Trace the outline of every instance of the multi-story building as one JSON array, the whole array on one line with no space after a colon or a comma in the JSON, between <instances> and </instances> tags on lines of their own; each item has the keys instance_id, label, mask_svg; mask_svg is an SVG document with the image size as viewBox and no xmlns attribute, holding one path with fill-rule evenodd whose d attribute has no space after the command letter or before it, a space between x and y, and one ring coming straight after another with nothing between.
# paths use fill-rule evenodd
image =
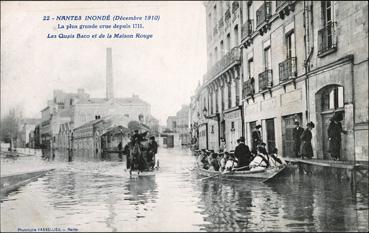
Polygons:
<instances>
[{"instance_id":1,"label":"multi-story building","mask_svg":"<svg viewBox=\"0 0 369 233\"><path fill-rule=\"evenodd\" d=\"M313 121L316 126L313 131L313 145L315 158L329 159L327 130L330 119L335 111L344 113L343 128L348 131L348 135L343 135L342 152L343 159L350 160L368 160L368 44L368 2L328 1L317 2L311 1L248 1L242 3L242 37L241 42L242 48L244 81L243 86L246 139L251 143L251 132L256 124L261 124L263 139L267 144L269 150L277 146L284 156L293 156L292 147L292 132L294 120L299 120L304 128L308 121Z\"/></svg>"},{"instance_id":2,"label":"multi-story building","mask_svg":"<svg viewBox=\"0 0 369 233\"><path fill-rule=\"evenodd\" d=\"M242 113L241 102L241 86L242 82L241 69L241 53L240 49L241 27L241 13L239 1L208 1L204 3L206 10L207 56L207 72L204 76L202 86L197 91L195 95L199 102L199 120L197 123L197 128L199 135L199 144L200 148L206 148L215 150L219 150L219 145L220 137L225 138L228 151L234 149L237 140L243 133L243 122L241 118Z\"/></svg>"},{"instance_id":3,"label":"multi-story building","mask_svg":"<svg viewBox=\"0 0 369 233\"><path fill-rule=\"evenodd\" d=\"M192 109L199 105L197 114L199 118L196 123L199 136L200 148L217 149L217 138L225 136L228 151L234 147L234 139L242 135L246 136L247 144L251 144L251 132L257 124L262 124L262 137L269 150L277 147L283 156L294 156L292 150L294 120L299 120L303 128L309 120L314 122L316 126L313 130L313 141L314 157L329 160L327 128L334 111L343 113L344 119L342 123L344 129L348 131L347 135L342 134L342 158L346 160L368 160L368 2L352 1L253 1L205 2L207 20L208 71L204 78L203 83L193 98ZM216 128L220 126L219 135ZM238 51L239 56L233 56ZM226 23L226 18L231 21Z\"/></svg>"}]
</instances>

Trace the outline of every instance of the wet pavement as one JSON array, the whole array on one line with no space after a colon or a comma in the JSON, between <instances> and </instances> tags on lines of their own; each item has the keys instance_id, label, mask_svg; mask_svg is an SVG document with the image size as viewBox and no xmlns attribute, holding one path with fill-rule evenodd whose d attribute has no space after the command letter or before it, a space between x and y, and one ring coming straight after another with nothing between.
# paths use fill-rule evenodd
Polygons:
<instances>
[{"instance_id":1,"label":"wet pavement","mask_svg":"<svg viewBox=\"0 0 369 233\"><path fill-rule=\"evenodd\" d=\"M368 192L362 191L352 194L348 182L337 182L331 179L301 174L297 171L280 179L272 184L265 184L254 181L221 181L214 179L201 180L193 171L194 158L187 150L168 149L160 148L160 171L154 176L131 178L124 170L125 164L121 162L91 162L75 161L70 163L64 162L48 162L57 170L33 182L28 184L9 194L1 200L1 231L15 231L19 228L26 229L49 228L48 230L85 231L364 231L368 231ZM32 161L28 166L43 166L44 162ZM10 169L9 161L2 161L2 165Z\"/></svg>"}]
</instances>

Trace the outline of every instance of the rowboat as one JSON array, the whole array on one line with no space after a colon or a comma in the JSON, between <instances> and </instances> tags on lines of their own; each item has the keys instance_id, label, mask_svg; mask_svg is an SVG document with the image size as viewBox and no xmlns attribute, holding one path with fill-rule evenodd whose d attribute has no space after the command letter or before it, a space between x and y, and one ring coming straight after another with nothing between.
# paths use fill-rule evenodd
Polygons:
<instances>
[{"instance_id":1,"label":"rowboat","mask_svg":"<svg viewBox=\"0 0 369 233\"><path fill-rule=\"evenodd\" d=\"M263 168L253 170L243 171L236 171L224 172L224 173L217 171L211 171L198 167L196 168L197 172L200 176L204 176L206 177L202 179L205 179L215 177L223 178L227 179L246 180L258 180L262 182L267 182L276 177L284 171L287 167L287 165L282 165L277 167Z\"/></svg>"}]
</instances>

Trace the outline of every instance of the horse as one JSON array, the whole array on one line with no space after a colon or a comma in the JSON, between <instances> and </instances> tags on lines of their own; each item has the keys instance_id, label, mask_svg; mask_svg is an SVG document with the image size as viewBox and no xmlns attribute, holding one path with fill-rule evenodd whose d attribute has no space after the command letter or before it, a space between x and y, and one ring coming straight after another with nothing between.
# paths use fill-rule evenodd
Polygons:
<instances>
[{"instance_id":1,"label":"horse","mask_svg":"<svg viewBox=\"0 0 369 233\"><path fill-rule=\"evenodd\" d=\"M129 171L131 176L132 172L133 171L139 170L138 171L138 173L142 172L145 168L146 162L144 159L143 155L142 146L137 140L134 144L130 144L129 153L129 162L130 166Z\"/></svg>"}]
</instances>

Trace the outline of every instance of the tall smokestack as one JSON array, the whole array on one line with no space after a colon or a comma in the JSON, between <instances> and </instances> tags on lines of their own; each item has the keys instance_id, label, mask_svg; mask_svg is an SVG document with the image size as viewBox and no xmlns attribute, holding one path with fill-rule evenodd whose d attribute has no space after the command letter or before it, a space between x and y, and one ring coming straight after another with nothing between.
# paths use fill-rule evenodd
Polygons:
<instances>
[{"instance_id":1,"label":"tall smokestack","mask_svg":"<svg viewBox=\"0 0 369 233\"><path fill-rule=\"evenodd\" d=\"M113 80L112 63L112 50L111 48L107 48L106 53L106 97L107 99L111 99L114 98L113 84Z\"/></svg>"}]
</instances>

